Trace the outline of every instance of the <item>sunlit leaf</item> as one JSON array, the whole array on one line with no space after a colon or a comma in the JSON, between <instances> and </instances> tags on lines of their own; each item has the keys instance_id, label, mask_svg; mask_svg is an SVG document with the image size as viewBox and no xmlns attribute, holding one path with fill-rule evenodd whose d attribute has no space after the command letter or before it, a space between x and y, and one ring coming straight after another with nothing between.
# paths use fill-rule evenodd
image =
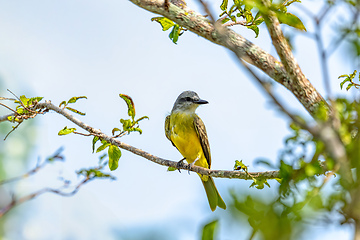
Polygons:
<instances>
[{"instance_id":1,"label":"sunlit leaf","mask_svg":"<svg viewBox=\"0 0 360 240\"><path fill-rule=\"evenodd\" d=\"M241 161L243 160L238 161L237 159L235 162L234 168L232 169L237 170L242 170L247 171L248 167Z\"/></svg>"},{"instance_id":2,"label":"sunlit leaf","mask_svg":"<svg viewBox=\"0 0 360 240\"><path fill-rule=\"evenodd\" d=\"M66 106L66 101L62 101L59 105L60 108L62 105Z\"/></svg>"},{"instance_id":3,"label":"sunlit leaf","mask_svg":"<svg viewBox=\"0 0 360 240\"><path fill-rule=\"evenodd\" d=\"M121 152L118 146L112 145L112 143L109 147L108 151L109 161L109 167L112 172L118 168L118 162L121 156Z\"/></svg>"},{"instance_id":4,"label":"sunlit leaf","mask_svg":"<svg viewBox=\"0 0 360 240\"><path fill-rule=\"evenodd\" d=\"M122 131L118 128L113 128L112 133L113 137L115 134L115 132L120 132Z\"/></svg>"},{"instance_id":5,"label":"sunlit leaf","mask_svg":"<svg viewBox=\"0 0 360 240\"><path fill-rule=\"evenodd\" d=\"M169 19L165 17L153 17L155 18L151 18L151 21L155 21L159 23L160 23L161 27L162 25L162 30L165 31L166 31L175 25L175 23Z\"/></svg>"},{"instance_id":6,"label":"sunlit leaf","mask_svg":"<svg viewBox=\"0 0 360 240\"><path fill-rule=\"evenodd\" d=\"M277 16L281 24L282 23L291 26L302 31L306 31L306 29L302 22L298 17L293 14L286 12L287 13L281 12L276 12L277 14Z\"/></svg>"},{"instance_id":7,"label":"sunlit leaf","mask_svg":"<svg viewBox=\"0 0 360 240\"><path fill-rule=\"evenodd\" d=\"M176 171L178 169L173 167L168 167L167 171Z\"/></svg>"},{"instance_id":8,"label":"sunlit leaf","mask_svg":"<svg viewBox=\"0 0 360 240\"><path fill-rule=\"evenodd\" d=\"M92 141L92 150L93 154L95 150L95 145L98 140L99 142L99 137L98 136L94 136L93 140Z\"/></svg>"},{"instance_id":9,"label":"sunlit leaf","mask_svg":"<svg viewBox=\"0 0 360 240\"><path fill-rule=\"evenodd\" d=\"M67 107L65 108L73 112L83 116L87 114L82 112L81 112L75 109L70 107Z\"/></svg>"},{"instance_id":10,"label":"sunlit leaf","mask_svg":"<svg viewBox=\"0 0 360 240\"><path fill-rule=\"evenodd\" d=\"M226 11L226 10L228 6L228 0L223 0L220 6L220 9L224 11Z\"/></svg>"},{"instance_id":11,"label":"sunlit leaf","mask_svg":"<svg viewBox=\"0 0 360 240\"><path fill-rule=\"evenodd\" d=\"M70 103L74 103L78 100L81 99L85 99L83 98L87 99L87 97L85 96L81 96L77 97L73 97L69 99L67 103L69 104Z\"/></svg>"},{"instance_id":12,"label":"sunlit leaf","mask_svg":"<svg viewBox=\"0 0 360 240\"><path fill-rule=\"evenodd\" d=\"M104 150L105 149L111 144L105 141L104 143L102 140L102 145L97 148L96 153L97 153Z\"/></svg>"},{"instance_id":13,"label":"sunlit leaf","mask_svg":"<svg viewBox=\"0 0 360 240\"><path fill-rule=\"evenodd\" d=\"M247 26L247 28L253 30L255 33L255 38L257 38L259 34L259 30L258 26L254 25L249 25L251 26Z\"/></svg>"},{"instance_id":14,"label":"sunlit leaf","mask_svg":"<svg viewBox=\"0 0 360 240\"><path fill-rule=\"evenodd\" d=\"M128 109L128 115L134 119L135 115L135 108L134 103L131 97L127 95L123 94L119 94L120 97L126 102Z\"/></svg>"},{"instance_id":15,"label":"sunlit leaf","mask_svg":"<svg viewBox=\"0 0 360 240\"><path fill-rule=\"evenodd\" d=\"M169 33L169 37L173 42L173 43L177 44L178 38L179 38L180 30L180 26L178 24L174 25L174 26L170 34Z\"/></svg>"},{"instance_id":16,"label":"sunlit leaf","mask_svg":"<svg viewBox=\"0 0 360 240\"><path fill-rule=\"evenodd\" d=\"M64 135L70 134L71 133L75 131L77 129L75 128L67 128L67 126L65 126L64 129L60 130L58 133L59 136Z\"/></svg>"}]
</instances>

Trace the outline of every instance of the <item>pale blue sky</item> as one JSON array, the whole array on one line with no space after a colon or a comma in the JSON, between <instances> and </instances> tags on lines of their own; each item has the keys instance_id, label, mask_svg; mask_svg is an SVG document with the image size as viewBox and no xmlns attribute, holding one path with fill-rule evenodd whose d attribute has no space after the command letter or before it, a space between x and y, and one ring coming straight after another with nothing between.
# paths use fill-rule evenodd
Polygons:
<instances>
[{"instance_id":1,"label":"pale blue sky","mask_svg":"<svg viewBox=\"0 0 360 240\"><path fill-rule=\"evenodd\" d=\"M194 90L211 104L198 108L198 113L205 122L210 141L214 169L232 169L235 160L242 160L253 170L266 170L262 167L254 167L252 163L257 157L266 157L274 162L288 132L286 119L276 111L249 77L238 66L229 52L187 31L175 46L168 38L169 32L162 32L159 24L149 21L155 15L137 7L128 1L110 0L97 1L93 0L26 0L0 0L0 76L5 82L4 86L19 95L42 96L56 104L73 96L87 95L88 99L79 101L75 106L88 114L81 118L84 122L109 134L112 128L119 126L119 119L126 116L126 106L117 94L122 93L130 95L135 102L138 116L147 115L151 119L142 122L143 135L133 134L121 140L166 159L180 160L181 156L165 137L163 130L164 119L171 109L176 98L183 90ZM166 228L172 237L179 239L198 239L200 226L213 218L220 217L220 239L233 239L233 230L230 219L219 209L214 214L210 211L202 185L196 174L169 172L163 167L124 151L118 169L113 174L117 177L116 181L99 180L84 186L76 196L67 198L47 194L20 206L17 210L25 212L19 227L16 218L8 223L10 230L16 224L17 230L9 231L9 239L64 239L115 239L116 234L127 236L141 230ZM59 174L76 182L74 171L82 167L96 165L99 156L91 153L91 139L73 135L58 137L57 132L65 126L74 126L55 112L38 118L36 146L29 168L35 164L37 156L46 157L63 145L65 149L66 163L50 167L36 177L19 184L16 189L23 194L31 192L43 186L57 186ZM296 56L307 78L323 93L323 84L317 59L316 45L307 37L298 37L295 42L297 46ZM225 202L229 201L229 190L234 189L246 193L273 196L272 190L247 189L251 183L242 180L214 179ZM331 84L334 90L339 88L337 75L352 72L353 68L335 54L331 60ZM266 29L262 28L258 40L250 30L235 28L251 41L274 54ZM321 228L311 233L312 239L335 239L341 233L349 239L348 229L330 231ZM292 110L306 114L292 95L281 87L277 87L280 96ZM319 9L315 1L303 1L310 4L312 9ZM188 2L189 6L199 10L195 2ZM304 19L306 26L311 30L308 22ZM271 182L274 190L278 184ZM248 228L243 235L248 236ZM213 5L218 6L220 1Z\"/></svg>"}]
</instances>

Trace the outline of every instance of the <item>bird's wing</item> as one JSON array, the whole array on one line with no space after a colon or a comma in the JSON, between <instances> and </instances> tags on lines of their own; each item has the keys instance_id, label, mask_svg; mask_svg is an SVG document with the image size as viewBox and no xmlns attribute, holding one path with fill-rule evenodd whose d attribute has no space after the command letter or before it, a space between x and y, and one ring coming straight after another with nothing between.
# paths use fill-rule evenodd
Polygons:
<instances>
[{"instance_id":1,"label":"bird's wing","mask_svg":"<svg viewBox=\"0 0 360 240\"><path fill-rule=\"evenodd\" d=\"M211 164L211 160L210 147L206 130L205 126L202 120L196 115L194 119L194 125L201 143L202 149L204 153L206 159L210 169Z\"/></svg>"},{"instance_id":2,"label":"bird's wing","mask_svg":"<svg viewBox=\"0 0 360 240\"><path fill-rule=\"evenodd\" d=\"M171 137L170 121L170 115L168 115L165 120L165 134L168 140L170 140L173 146L176 147L174 143L172 142Z\"/></svg>"}]
</instances>

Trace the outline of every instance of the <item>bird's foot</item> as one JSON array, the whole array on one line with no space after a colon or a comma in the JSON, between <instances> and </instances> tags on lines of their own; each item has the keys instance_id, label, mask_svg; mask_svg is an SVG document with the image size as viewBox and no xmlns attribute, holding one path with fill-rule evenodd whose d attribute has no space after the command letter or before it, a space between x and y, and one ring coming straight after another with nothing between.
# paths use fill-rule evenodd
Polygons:
<instances>
[{"instance_id":1,"label":"bird's foot","mask_svg":"<svg viewBox=\"0 0 360 240\"><path fill-rule=\"evenodd\" d=\"M196 161L194 161L187 166L189 166L188 169L188 173L190 176L190 168L194 166Z\"/></svg>"},{"instance_id":2,"label":"bird's foot","mask_svg":"<svg viewBox=\"0 0 360 240\"><path fill-rule=\"evenodd\" d=\"M176 166L179 172L181 173L180 168L184 166L184 165L183 161L187 159L185 158L184 158L179 161L178 162Z\"/></svg>"}]
</instances>

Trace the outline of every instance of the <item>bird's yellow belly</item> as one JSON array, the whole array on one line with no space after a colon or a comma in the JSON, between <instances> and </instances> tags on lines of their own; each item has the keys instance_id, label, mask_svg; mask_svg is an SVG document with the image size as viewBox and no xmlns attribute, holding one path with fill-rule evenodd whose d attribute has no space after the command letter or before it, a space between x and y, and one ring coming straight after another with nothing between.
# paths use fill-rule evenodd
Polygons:
<instances>
[{"instance_id":1,"label":"bird's yellow belly","mask_svg":"<svg viewBox=\"0 0 360 240\"><path fill-rule=\"evenodd\" d=\"M185 116L182 114L178 114L174 116L177 119L171 119L176 121L174 122L178 123L172 126L171 133L171 139L179 151L189 164L195 162L194 164L203 167L208 168L208 164L203 152L201 144L198 135L194 126L193 119L192 117Z\"/></svg>"},{"instance_id":2,"label":"bird's yellow belly","mask_svg":"<svg viewBox=\"0 0 360 240\"><path fill-rule=\"evenodd\" d=\"M179 151L189 164L190 163L191 163L197 159L200 159L202 154L202 149L198 138L195 131L195 135L194 133L190 133L178 132L178 134L173 134L172 136L172 140L178 149Z\"/></svg>"}]
</instances>

